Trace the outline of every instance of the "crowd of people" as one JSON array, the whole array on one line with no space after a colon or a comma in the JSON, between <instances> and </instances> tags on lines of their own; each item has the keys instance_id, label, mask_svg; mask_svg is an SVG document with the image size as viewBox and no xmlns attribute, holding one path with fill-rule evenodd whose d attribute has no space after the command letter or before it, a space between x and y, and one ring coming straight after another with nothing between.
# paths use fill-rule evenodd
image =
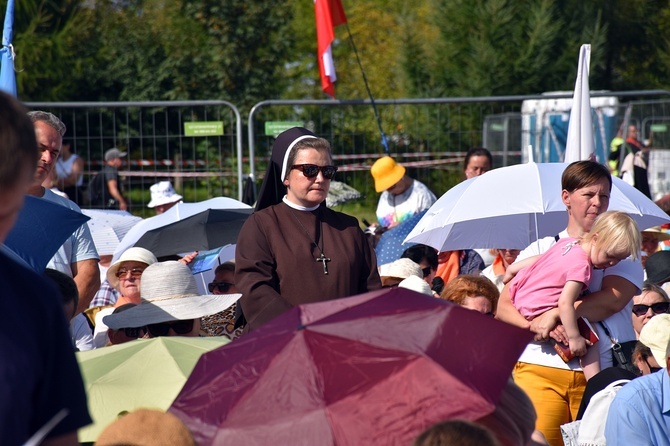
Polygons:
<instances>
[{"instance_id":1,"label":"crowd of people","mask_svg":"<svg viewBox=\"0 0 670 446\"><path fill-rule=\"evenodd\" d=\"M670 252L657 250L665 235L654 228L638 228L633 219L623 212L607 212L612 184L609 168L590 160L571 163L562 174L561 196L568 218L565 230L522 249L438 251L426 245L412 245L388 265L378 265L375 249L355 218L325 206L326 195L337 170L329 141L297 126L277 136L255 209L238 234L234 260L218 265L205 293L200 292L189 266L196 252L174 261L160 261L146 248L131 247L100 271L98 254L86 224L77 229L54 255L44 274L32 271L0 252L0 281L7 304L0 327L8 342L0 343L0 353L13 361L0 361L0 371L6 378L0 385L0 443L21 444L55 417L59 418L42 444L77 444L76 430L90 423L82 377L73 352L164 336L227 336L233 343L298 305L341 298L386 288L405 288L495 318L531 332L535 336L518 361L493 414L478 420L446 420L417 437L416 445L459 444L564 444L565 426L576 420L595 429L610 444L670 444L670 419L665 402L670 396L670 300L663 285L670 282ZM26 193L82 212L77 204L53 192L48 185L53 173L76 199L81 185L81 162L67 147L65 124L48 112L26 110L14 99L0 92L0 241L10 232ZM387 155L372 164L371 174L380 197L377 209L378 226L393 228L430 207L437 199L427 186L409 176L406 168ZM118 185L118 170L126 153L114 148L105 153L106 168L89 185L100 207L124 210L128 205ZM490 151L475 147L466 154L462 168L465 182L494 168ZM160 215L183 199L167 181L153 185L150 206ZM610 391L608 416L597 420L589 412L592 402L602 405L602 392ZM595 345L584 338L579 322L583 317L600 338ZM565 361L554 346L558 342L575 358ZM138 412L134 417L163 418L153 413ZM612 392L612 382L626 383Z\"/></svg>"}]
</instances>

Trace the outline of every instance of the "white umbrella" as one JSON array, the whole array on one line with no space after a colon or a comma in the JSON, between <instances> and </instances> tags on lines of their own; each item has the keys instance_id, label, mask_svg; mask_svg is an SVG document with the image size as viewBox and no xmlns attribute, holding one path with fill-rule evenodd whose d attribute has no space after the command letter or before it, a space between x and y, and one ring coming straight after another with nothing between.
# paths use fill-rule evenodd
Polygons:
<instances>
[{"instance_id":1,"label":"white umbrella","mask_svg":"<svg viewBox=\"0 0 670 446\"><path fill-rule=\"evenodd\" d=\"M82 209L82 213L91 218L87 223L91 232L92 237L99 255L112 255L120 242L130 230L133 227L143 219L126 211L114 210Z\"/></svg>"},{"instance_id":2,"label":"white umbrella","mask_svg":"<svg viewBox=\"0 0 670 446\"><path fill-rule=\"evenodd\" d=\"M556 235L567 226L567 213L561 198L561 176L567 164L559 163L531 163L496 169L458 184L437 200L406 238L405 242L422 243L443 251L478 248L524 248L539 238ZM626 212L634 218L641 229L670 222L670 217L654 203L636 189L614 176L609 209Z\"/></svg>"},{"instance_id":3,"label":"white umbrella","mask_svg":"<svg viewBox=\"0 0 670 446\"><path fill-rule=\"evenodd\" d=\"M588 82L591 46L587 44L581 46L580 50L577 74L570 116L564 161L568 163L576 161L592 159L595 153L590 98L589 80Z\"/></svg>"},{"instance_id":4,"label":"white umbrella","mask_svg":"<svg viewBox=\"0 0 670 446\"><path fill-rule=\"evenodd\" d=\"M121 241L114 252L113 261L116 261L123 252L134 245L145 233L151 230L156 229L198 214L209 209L250 209L250 206L237 200L226 197L218 197L195 203L178 203L174 206L164 213L144 220L133 227Z\"/></svg>"}]
</instances>

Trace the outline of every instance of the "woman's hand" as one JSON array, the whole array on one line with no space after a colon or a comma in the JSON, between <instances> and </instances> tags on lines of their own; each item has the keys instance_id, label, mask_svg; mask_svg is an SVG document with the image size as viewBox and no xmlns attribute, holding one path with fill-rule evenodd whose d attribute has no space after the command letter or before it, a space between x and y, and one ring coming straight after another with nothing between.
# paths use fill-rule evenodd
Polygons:
<instances>
[{"instance_id":1,"label":"woman's hand","mask_svg":"<svg viewBox=\"0 0 670 446\"><path fill-rule=\"evenodd\" d=\"M548 341L550 337L555 339L558 341L554 336L551 336L552 332L556 329L560 322L560 318L558 308L553 308L538 316L533 319L530 324L530 329L535 335L535 341L542 342ZM560 333L556 333L556 336L560 337ZM566 345L567 343L567 337L566 339Z\"/></svg>"},{"instance_id":2,"label":"woman's hand","mask_svg":"<svg viewBox=\"0 0 670 446\"><path fill-rule=\"evenodd\" d=\"M549 334L549 336L556 341L565 345L569 344L568 340L569 340L567 333L564 327L565 326L558 324Z\"/></svg>"}]
</instances>

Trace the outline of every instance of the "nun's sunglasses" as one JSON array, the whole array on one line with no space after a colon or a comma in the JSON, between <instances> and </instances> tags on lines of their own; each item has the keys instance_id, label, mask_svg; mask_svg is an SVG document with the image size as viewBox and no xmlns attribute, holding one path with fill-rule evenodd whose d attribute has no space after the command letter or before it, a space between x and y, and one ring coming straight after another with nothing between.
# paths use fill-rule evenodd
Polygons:
<instances>
[{"instance_id":1,"label":"nun's sunglasses","mask_svg":"<svg viewBox=\"0 0 670 446\"><path fill-rule=\"evenodd\" d=\"M167 336L171 328L177 335L183 335L191 332L193 328L194 320L190 319L191 320L181 320L170 322L166 322L153 324L149 324L147 327L149 332L153 337L162 336Z\"/></svg>"},{"instance_id":2,"label":"nun's sunglasses","mask_svg":"<svg viewBox=\"0 0 670 446\"><path fill-rule=\"evenodd\" d=\"M335 175L338 169L336 166L329 165L325 166L319 166L312 164L300 164L296 165L292 165L290 169L296 169L301 170L304 176L308 178L314 178L318 175L319 171L321 171L325 179L331 180Z\"/></svg>"}]
</instances>

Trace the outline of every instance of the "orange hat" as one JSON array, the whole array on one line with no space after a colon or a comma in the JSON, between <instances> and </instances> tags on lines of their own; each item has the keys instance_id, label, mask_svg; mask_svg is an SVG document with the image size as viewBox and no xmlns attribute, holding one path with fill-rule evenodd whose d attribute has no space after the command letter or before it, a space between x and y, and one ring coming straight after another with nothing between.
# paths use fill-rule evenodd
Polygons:
<instances>
[{"instance_id":1,"label":"orange hat","mask_svg":"<svg viewBox=\"0 0 670 446\"><path fill-rule=\"evenodd\" d=\"M376 192L381 192L390 188L401 180L405 174L406 170L403 166L397 164L393 158L389 156L385 156L375 161L371 168L371 173L374 179Z\"/></svg>"}]
</instances>

